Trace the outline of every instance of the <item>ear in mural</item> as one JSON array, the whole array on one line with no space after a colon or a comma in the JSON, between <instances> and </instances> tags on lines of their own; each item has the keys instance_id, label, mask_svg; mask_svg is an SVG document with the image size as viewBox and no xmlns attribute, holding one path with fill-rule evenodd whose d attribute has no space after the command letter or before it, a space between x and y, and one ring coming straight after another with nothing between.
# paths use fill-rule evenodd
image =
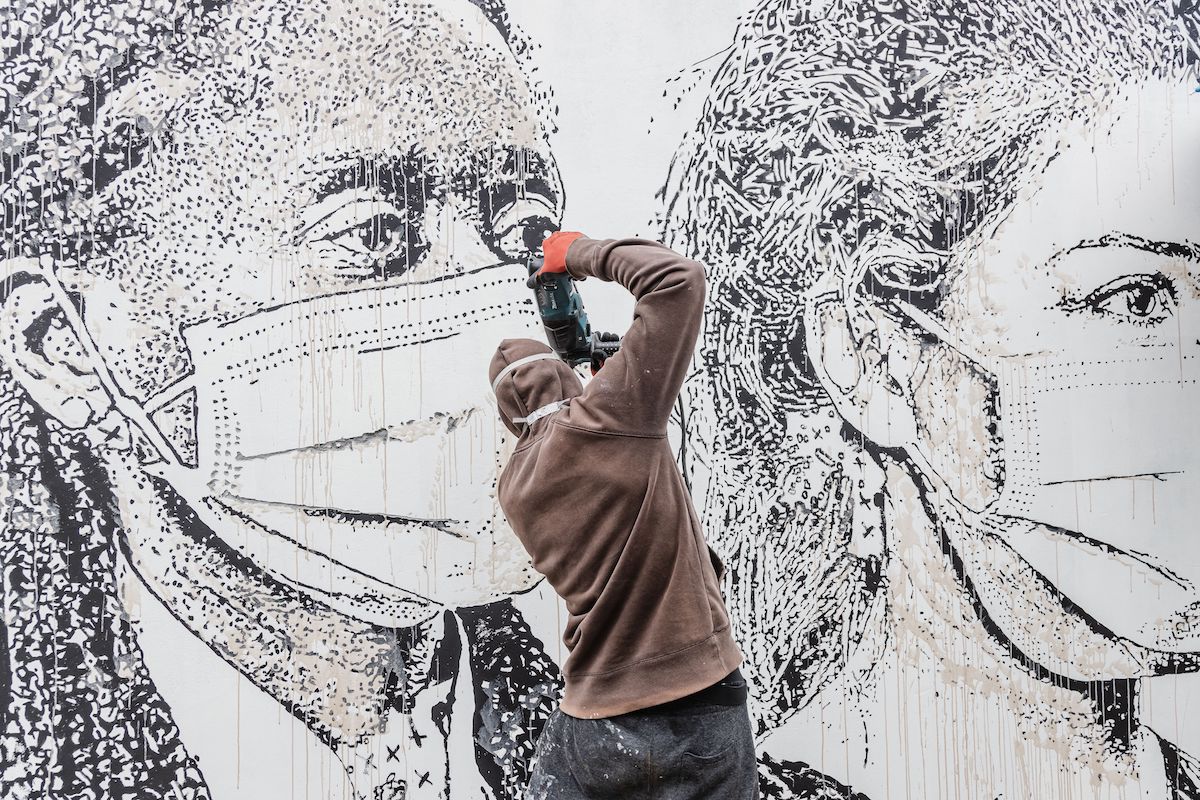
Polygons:
<instances>
[{"instance_id":1,"label":"ear in mural","mask_svg":"<svg viewBox=\"0 0 1200 800\"><path fill-rule=\"evenodd\" d=\"M0 109L0 191L4 199L3 366L0 377L3 616L0 626L0 795L7 798L209 797L205 776L145 660L125 589L139 581L175 619L337 752L352 796L380 800L450 796L521 797L536 736L559 692L559 671L510 599L538 580L492 497L504 438L484 379L496 341L535 323L520 262L557 223L564 199L543 129L545 98L528 78L528 50L497 2L184 1L146 5L21 3L4 11Z\"/></svg>"},{"instance_id":2,"label":"ear in mural","mask_svg":"<svg viewBox=\"0 0 1200 800\"><path fill-rule=\"evenodd\" d=\"M709 536L728 558L730 605L753 679L768 796L965 797L1200 797L1200 733L1169 711L1200 663L1200 553L1194 541L1199 493L1200 294L1200 111L1196 67L1200 9L1192 2L875 2L769 0L747 14L714 81L699 124L678 152L665 193L670 242L710 265L711 299L688 427Z\"/></svg>"}]
</instances>

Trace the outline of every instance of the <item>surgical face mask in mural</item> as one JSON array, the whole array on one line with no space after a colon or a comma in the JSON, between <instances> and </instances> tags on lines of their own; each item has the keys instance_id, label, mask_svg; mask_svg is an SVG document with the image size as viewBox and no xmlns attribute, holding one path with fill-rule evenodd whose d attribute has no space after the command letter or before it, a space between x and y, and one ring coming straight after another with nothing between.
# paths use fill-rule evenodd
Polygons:
<instances>
[{"instance_id":1,"label":"surgical face mask in mural","mask_svg":"<svg viewBox=\"0 0 1200 800\"><path fill-rule=\"evenodd\" d=\"M1049 352L989 357L916 308L899 300L893 302L911 321L964 356L984 375L993 395L977 408L994 407L998 421L990 460L1000 468L994 495L964 500L963 507L978 525L1012 540L1018 552L1029 551L1018 539L1026 534L1016 520L1029 520L1063 533L1057 546L1071 547L1071 539L1079 534L1102 544L1121 569L1145 572L1155 596L1140 591L1130 600L1137 605L1124 619L1098 609L1097 615L1121 624L1117 631L1148 644L1191 650L1200 645L1199 633L1173 626L1168 639L1158 629L1126 630L1149 612L1153 623L1187 622L1181 615L1195 600L1195 582L1200 576L1193 559L1190 528L1200 511L1200 488L1195 479L1193 446L1200 428L1193 410L1200 407L1200 352L1180 353L1176 347L1164 352L1131 345L1113 347L1093 359ZM935 443L918 440L917 457L931 474L937 475ZM1116 479L1129 479L1122 492L1107 484ZM1137 519L1139 498L1144 505L1149 520Z\"/></svg>"},{"instance_id":2,"label":"surgical face mask in mural","mask_svg":"<svg viewBox=\"0 0 1200 800\"><path fill-rule=\"evenodd\" d=\"M117 386L110 387L116 408L141 429L159 453L148 469L161 474L213 530L276 577L353 616L384 625L410 625L442 606L474 605L529 588L537 577L495 503L494 482L504 436L484 377L497 340L516 331L539 335L521 270L501 265L442 279L345 292L289 303L228 322L208 321L184 331L196 371L141 409ZM194 391L195 441L184 444L163 433L163 406ZM195 466L177 454L194 446Z\"/></svg>"}]
</instances>

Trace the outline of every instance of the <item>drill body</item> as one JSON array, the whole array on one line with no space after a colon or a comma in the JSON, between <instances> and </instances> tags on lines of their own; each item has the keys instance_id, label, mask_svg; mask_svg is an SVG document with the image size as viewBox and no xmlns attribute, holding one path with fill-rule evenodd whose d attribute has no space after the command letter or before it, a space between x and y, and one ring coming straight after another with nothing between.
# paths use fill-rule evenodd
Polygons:
<instances>
[{"instance_id":1,"label":"drill body","mask_svg":"<svg viewBox=\"0 0 1200 800\"><path fill-rule=\"evenodd\" d=\"M543 264L542 259L534 257L528 260L529 279L527 285L534 290L536 303L550 347L565 361L573 366L589 362L594 372L600 368L606 359L618 351L621 338L615 334L596 332L592 330L582 299L569 273L549 273L537 274Z\"/></svg>"}]
</instances>

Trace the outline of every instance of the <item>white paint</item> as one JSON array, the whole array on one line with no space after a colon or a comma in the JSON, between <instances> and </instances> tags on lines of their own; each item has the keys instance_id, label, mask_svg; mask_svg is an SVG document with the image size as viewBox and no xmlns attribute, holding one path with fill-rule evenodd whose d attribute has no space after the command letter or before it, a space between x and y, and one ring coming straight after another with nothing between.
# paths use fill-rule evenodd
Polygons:
<instances>
[{"instance_id":1,"label":"white paint","mask_svg":"<svg viewBox=\"0 0 1200 800\"><path fill-rule=\"evenodd\" d=\"M563 229L578 230L595 237L637 236L659 239L655 218L661 208L656 195L666 178L667 168L682 137L697 121L712 69L719 65L739 16L752 5L745 0L665 0L661 2L617 4L605 2L513 0L509 14L537 45L536 59L542 78L551 84L559 111L552 143L568 194ZM581 290L595 327L622 330L632 314L632 301L621 289L589 280Z\"/></svg>"}]
</instances>

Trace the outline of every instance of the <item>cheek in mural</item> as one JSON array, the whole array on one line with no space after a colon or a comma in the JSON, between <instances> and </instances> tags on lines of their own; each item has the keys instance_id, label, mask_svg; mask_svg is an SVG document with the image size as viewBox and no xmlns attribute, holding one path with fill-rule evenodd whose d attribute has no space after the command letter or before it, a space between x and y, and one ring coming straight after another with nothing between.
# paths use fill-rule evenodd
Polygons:
<instances>
[{"instance_id":1,"label":"cheek in mural","mask_svg":"<svg viewBox=\"0 0 1200 800\"><path fill-rule=\"evenodd\" d=\"M994 503L1005 484L1003 440L999 423L1001 403L998 382L976 362L938 339L923 345L922 369L913 379L911 388L917 445L928 461L932 471L945 479L956 497L969 509L979 511Z\"/></svg>"}]
</instances>

